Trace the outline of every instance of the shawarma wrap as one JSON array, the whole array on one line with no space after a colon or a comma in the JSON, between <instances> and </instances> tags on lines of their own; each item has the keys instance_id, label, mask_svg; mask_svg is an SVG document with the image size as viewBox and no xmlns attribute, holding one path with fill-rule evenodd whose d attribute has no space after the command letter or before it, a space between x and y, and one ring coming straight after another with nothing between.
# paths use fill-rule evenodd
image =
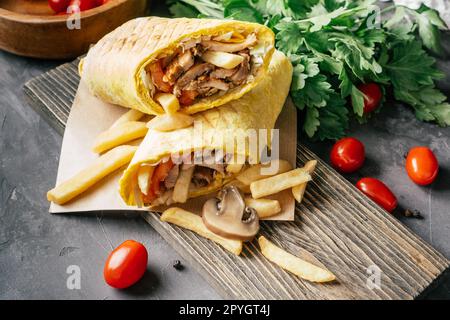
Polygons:
<instances>
[{"instance_id":1,"label":"shawarma wrap","mask_svg":"<svg viewBox=\"0 0 450 320\"><path fill-rule=\"evenodd\" d=\"M228 20L146 17L131 20L107 35L91 48L85 58L80 62L79 71L92 94L107 102L138 110L148 114L160 115L165 112L156 96L162 93L173 94L179 102L181 112L191 114L209 109L239 98L258 84L266 73L268 64L274 51L274 33L268 28L260 24Z\"/></svg>"},{"instance_id":2,"label":"shawarma wrap","mask_svg":"<svg viewBox=\"0 0 450 320\"><path fill-rule=\"evenodd\" d=\"M240 99L231 101L220 107L195 114L194 126L168 132L150 130L120 180L120 193L124 201L128 204L148 207L177 202L184 202L189 198L204 195L218 190L251 164L258 162L261 150L254 150L248 143L242 144L242 140L248 142L255 134L261 138L259 129L267 129L269 135L282 108L289 91L292 74L292 65L283 53L276 51L271 60L267 75L255 88ZM267 139L269 145L271 139Z\"/></svg>"}]
</instances>

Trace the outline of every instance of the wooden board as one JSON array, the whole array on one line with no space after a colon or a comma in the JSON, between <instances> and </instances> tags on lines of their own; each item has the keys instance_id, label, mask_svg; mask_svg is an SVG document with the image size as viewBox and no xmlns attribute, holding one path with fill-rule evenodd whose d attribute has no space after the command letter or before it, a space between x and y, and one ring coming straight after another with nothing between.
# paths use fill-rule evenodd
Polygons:
<instances>
[{"instance_id":1,"label":"wooden board","mask_svg":"<svg viewBox=\"0 0 450 320\"><path fill-rule=\"evenodd\" d=\"M262 226L262 234L292 253L305 256L311 253L318 262L328 267L337 276L338 282L323 285L310 283L294 276L267 261L260 253L256 241L247 244L241 257L232 256L215 244L192 233L159 221L158 215L150 213L144 215L145 220L153 226L191 265L195 267L224 298L261 299L414 299L437 278L449 265L449 261L398 221L363 195L352 185L319 158L319 162L312 181L308 185L303 204L297 206L297 216L294 222L265 222ZM28 82L25 86L25 90L35 108L62 134L79 81L77 70L77 61L59 67ZM381 271L380 288L370 289L367 285L369 276L368 269L377 266ZM318 158L300 143L297 147L297 165L302 166L307 160Z\"/></svg>"}]
</instances>

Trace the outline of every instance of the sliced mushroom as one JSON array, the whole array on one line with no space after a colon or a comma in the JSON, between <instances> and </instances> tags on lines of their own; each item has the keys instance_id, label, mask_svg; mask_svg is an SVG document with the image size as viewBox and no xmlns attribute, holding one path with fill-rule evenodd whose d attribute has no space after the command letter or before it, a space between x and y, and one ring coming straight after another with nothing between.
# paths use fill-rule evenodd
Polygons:
<instances>
[{"instance_id":1,"label":"sliced mushroom","mask_svg":"<svg viewBox=\"0 0 450 320\"><path fill-rule=\"evenodd\" d=\"M223 237L231 239L235 239L244 241L248 241L252 240L259 230L259 219L256 210L245 205L244 199L238 188L231 186L221 190L216 198L213 198L206 201L203 207L202 216L205 226L211 231Z\"/></svg>"}]
</instances>

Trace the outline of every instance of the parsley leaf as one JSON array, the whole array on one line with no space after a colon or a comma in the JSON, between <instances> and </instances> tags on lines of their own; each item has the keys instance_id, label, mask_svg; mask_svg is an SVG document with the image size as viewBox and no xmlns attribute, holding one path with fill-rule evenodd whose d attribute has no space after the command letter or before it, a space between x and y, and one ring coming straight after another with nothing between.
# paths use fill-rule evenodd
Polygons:
<instances>
[{"instance_id":1,"label":"parsley leaf","mask_svg":"<svg viewBox=\"0 0 450 320\"><path fill-rule=\"evenodd\" d=\"M326 76L320 74L310 78L305 79L303 88L299 90L295 90L291 91L291 95L296 105L302 110L305 106L316 107L322 107L326 106L328 99L329 101L330 95L333 91L331 88L331 84L327 82Z\"/></svg>"},{"instance_id":2,"label":"parsley leaf","mask_svg":"<svg viewBox=\"0 0 450 320\"><path fill-rule=\"evenodd\" d=\"M312 6L319 2L319 0L301 0L303 1L295 0L252 0L252 2L256 8L264 15L269 16L280 15L284 17L288 17L296 19L300 19L305 17L307 12L309 12Z\"/></svg>"},{"instance_id":3,"label":"parsley leaf","mask_svg":"<svg viewBox=\"0 0 450 320\"><path fill-rule=\"evenodd\" d=\"M445 23L439 16L438 12L422 4L418 10L413 10L406 7L397 7L395 12L391 19L386 22L385 27L391 29L398 33L400 30L406 38L409 34L404 32L408 29L412 32L412 28L418 27L418 33L425 47L436 53L440 53L442 50L441 46L439 29L443 30L447 28Z\"/></svg>"}]
</instances>

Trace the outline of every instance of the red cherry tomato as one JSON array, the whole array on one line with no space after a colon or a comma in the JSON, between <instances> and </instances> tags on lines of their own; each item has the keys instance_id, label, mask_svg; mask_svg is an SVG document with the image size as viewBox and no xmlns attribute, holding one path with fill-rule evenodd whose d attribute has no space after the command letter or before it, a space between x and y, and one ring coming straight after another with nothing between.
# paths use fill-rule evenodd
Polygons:
<instances>
[{"instance_id":1,"label":"red cherry tomato","mask_svg":"<svg viewBox=\"0 0 450 320\"><path fill-rule=\"evenodd\" d=\"M366 84L359 84L358 88L364 95L364 114L370 113L371 112L375 110L379 105L382 98L382 92L378 84L374 83L368 83Z\"/></svg>"},{"instance_id":2,"label":"red cherry tomato","mask_svg":"<svg viewBox=\"0 0 450 320\"><path fill-rule=\"evenodd\" d=\"M96 0L96 6L100 6L107 3L109 1L107 0Z\"/></svg>"},{"instance_id":3,"label":"red cherry tomato","mask_svg":"<svg viewBox=\"0 0 450 320\"><path fill-rule=\"evenodd\" d=\"M104 271L104 280L111 286L118 289L126 288L134 284L141 279L146 270L148 259L148 254L146 248L140 243L133 240L127 240L111 252L105 264Z\"/></svg>"},{"instance_id":4,"label":"red cherry tomato","mask_svg":"<svg viewBox=\"0 0 450 320\"><path fill-rule=\"evenodd\" d=\"M406 169L407 173L411 180L417 184L422 185L428 185L432 183L436 178L439 170L439 166L438 161L436 157L432 151L429 148L421 146L423 147L415 147L410 150L407 156L406 161Z\"/></svg>"},{"instance_id":5,"label":"red cherry tomato","mask_svg":"<svg viewBox=\"0 0 450 320\"><path fill-rule=\"evenodd\" d=\"M374 178L366 177L361 179L357 182L356 187L375 202L386 210L386 211L391 212L396 208L398 204L397 199L390 189L382 182Z\"/></svg>"},{"instance_id":6,"label":"red cherry tomato","mask_svg":"<svg viewBox=\"0 0 450 320\"><path fill-rule=\"evenodd\" d=\"M67 7L69 6L70 0L48 0L48 3L51 9L56 13L66 12Z\"/></svg>"},{"instance_id":7,"label":"red cherry tomato","mask_svg":"<svg viewBox=\"0 0 450 320\"><path fill-rule=\"evenodd\" d=\"M334 167L341 172L346 173L350 173L355 171L359 169L363 165L365 158L365 150L364 146L360 141L356 139L351 137L347 137L340 140L335 143L330 153L331 162Z\"/></svg>"},{"instance_id":8,"label":"red cherry tomato","mask_svg":"<svg viewBox=\"0 0 450 320\"><path fill-rule=\"evenodd\" d=\"M71 9L71 11L72 13L81 11L85 11L93 8L97 6L96 0L70 0L70 2L69 6ZM78 9L79 7L79 11Z\"/></svg>"}]
</instances>

